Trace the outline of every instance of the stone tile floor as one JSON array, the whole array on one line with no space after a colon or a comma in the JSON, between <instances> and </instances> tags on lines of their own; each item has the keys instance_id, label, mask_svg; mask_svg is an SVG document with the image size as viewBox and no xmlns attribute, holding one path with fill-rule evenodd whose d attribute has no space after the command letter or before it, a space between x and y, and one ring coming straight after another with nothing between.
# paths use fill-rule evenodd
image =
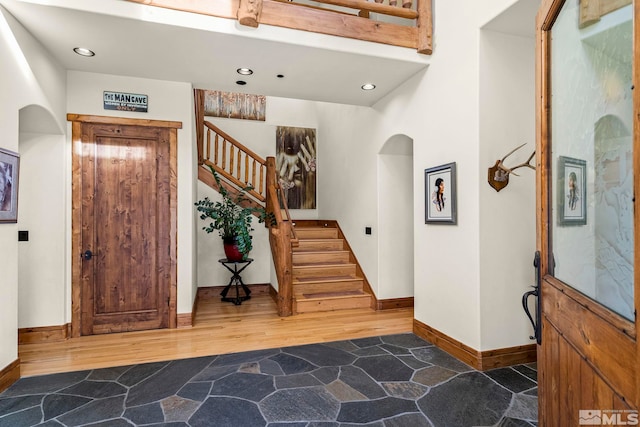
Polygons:
<instances>
[{"instance_id":1,"label":"stone tile floor","mask_svg":"<svg viewBox=\"0 0 640 427\"><path fill-rule=\"evenodd\" d=\"M373 426L377 427L464 426L537 426L537 373L535 363L479 372L413 334L400 334L369 338L129 366L23 378L0 395L0 427L39 426L155 426L304 427Z\"/></svg>"}]
</instances>

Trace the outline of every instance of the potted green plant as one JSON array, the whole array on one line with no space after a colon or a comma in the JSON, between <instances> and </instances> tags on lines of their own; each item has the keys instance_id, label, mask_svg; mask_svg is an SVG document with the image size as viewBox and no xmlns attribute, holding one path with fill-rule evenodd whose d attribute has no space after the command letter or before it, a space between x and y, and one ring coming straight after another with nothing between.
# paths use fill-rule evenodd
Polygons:
<instances>
[{"instance_id":1,"label":"potted green plant","mask_svg":"<svg viewBox=\"0 0 640 427\"><path fill-rule=\"evenodd\" d=\"M223 201L213 201L206 197L195 204L202 220L209 221L209 225L202 227L208 234L217 229L222 238L226 257L231 261L240 261L245 259L252 248L252 218L254 213L258 214L259 223L264 222L267 217L266 210L262 207L242 206L243 202L250 201L245 194L253 188L249 186L241 189L238 194L234 196L223 186L219 177L215 170L210 166L211 171L218 186Z\"/></svg>"}]
</instances>

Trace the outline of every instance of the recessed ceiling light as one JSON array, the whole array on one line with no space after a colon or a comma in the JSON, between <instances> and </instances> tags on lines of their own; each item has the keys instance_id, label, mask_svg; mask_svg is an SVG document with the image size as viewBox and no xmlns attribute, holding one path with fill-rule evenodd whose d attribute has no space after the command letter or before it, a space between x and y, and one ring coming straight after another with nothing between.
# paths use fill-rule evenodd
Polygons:
<instances>
[{"instance_id":1,"label":"recessed ceiling light","mask_svg":"<svg viewBox=\"0 0 640 427\"><path fill-rule=\"evenodd\" d=\"M253 71L251 69L247 68L238 68L237 71L238 74L245 75L249 75L253 74Z\"/></svg>"},{"instance_id":2,"label":"recessed ceiling light","mask_svg":"<svg viewBox=\"0 0 640 427\"><path fill-rule=\"evenodd\" d=\"M235 82L237 83L235 84L242 85L246 85L246 81L240 80L239 80Z\"/></svg>"},{"instance_id":3,"label":"recessed ceiling light","mask_svg":"<svg viewBox=\"0 0 640 427\"><path fill-rule=\"evenodd\" d=\"M76 54L87 57L91 57L95 56L95 53L91 50L87 48L79 47L77 47L73 49Z\"/></svg>"},{"instance_id":4,"label":"recessed ceiling light","mask_svg":"<svg viewBox=\"0 0 640 427\"><path fill-rule=\"evenodd\" d=\"M361 86L361 89L367 91L375 89L376 87L375 85L370 83L366 83Z\"/></svg>"}]
</instances>

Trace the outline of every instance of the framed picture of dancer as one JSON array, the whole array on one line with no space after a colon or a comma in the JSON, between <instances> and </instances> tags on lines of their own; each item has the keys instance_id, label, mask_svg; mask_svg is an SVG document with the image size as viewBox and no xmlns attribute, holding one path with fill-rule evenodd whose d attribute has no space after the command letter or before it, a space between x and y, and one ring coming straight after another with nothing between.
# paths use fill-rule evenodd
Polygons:
<instances>
[{"instance_id":1,"label":"framed picture of dancer","mask_svg":"<svg viewBox=\"0 0 640 427\"><path fill-rule=\"evenodd\" d=\"M559 225L586 225L587 221L586 196L587 196L586 175L586 161L569 157L559 156L558 177L558 204L557 208Z\"/></svg>"},{"instance_id":2,"label":"framed picture of dancer","mask_svg":"<svg viewBox=\"0 0 640 427\"><path fill-rule=\"evenodd\" d=\"M457 218L456 201L457 197L456 182L456 162L451 163L431 168L425 169L425 224L446 224L453 225L457 224Z\"/></svg>"},{"instance_id":3,"label":"framed picture of dancer","mask_svg":"<svg viewBox=\"0 0 640 427\"><path fill-rule=\"evenodd\" d=\"M17 223L17 207L18 185L18 177L19 155L8 150L0 149L0 223Z\"/></svg>"}]
</instances>

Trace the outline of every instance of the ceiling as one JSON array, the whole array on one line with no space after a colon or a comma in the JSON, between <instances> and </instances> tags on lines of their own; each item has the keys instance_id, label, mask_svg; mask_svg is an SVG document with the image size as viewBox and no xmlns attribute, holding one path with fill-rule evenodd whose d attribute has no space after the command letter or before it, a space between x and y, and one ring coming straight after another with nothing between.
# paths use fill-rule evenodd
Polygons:
<instances>
[{"instance_id":1,"label":"ceiling","mask_svg":"<svg viewBox=\"0 0 640 427\"><path fill-rule=\"evenodd\" d=\"M0 4L7 10L68 70L74 70L190 83L199 88L368 106L372 105L428 65L429 57L408 49L262 25L256 29L240 26L236 21L158 8L120 0L0 0ZM97 54L91 58L77 56L72 49L79 46L89 48ZM249 67L255 72L250 76L241 76L235 72L240 67ZM363 83L375 83L374 91L362 91ZM247 81L245 86L236 85L237 80Z\"/></svg>"}]
</instances>

